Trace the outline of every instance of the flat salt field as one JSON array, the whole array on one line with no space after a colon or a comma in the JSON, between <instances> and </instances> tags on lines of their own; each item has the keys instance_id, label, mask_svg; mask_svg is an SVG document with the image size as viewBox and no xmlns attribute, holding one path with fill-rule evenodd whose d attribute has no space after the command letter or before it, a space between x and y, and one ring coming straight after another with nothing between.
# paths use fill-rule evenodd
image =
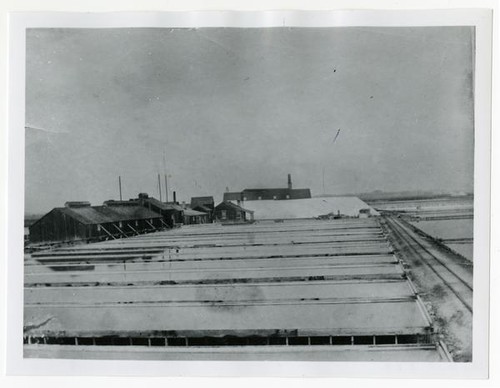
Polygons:
<instances>
[{"instance_id":1,"label":"flat salt field","mask_svg":"<svg viewBox=\"0 0 500 388\"><path fill-rule=\"evenodd\" d=\"M406 279L403 267L396 258L376 219L347 219L328 221L309 220L232 225L196 225L118 240L71 246L25 256L25 335L29 337L79 337L126 336L153 337L161 333L167 337L271 336L278 332L285 336L325 336L428 335L432 323L412 284ZM160 359L182 359L182 357L204 359L203 352L182 349L178 358L174 358L176 346L151 355ZM436 347L418 351L408 350L408 358L441 358ZM41 355L46 347L58 352L58 345L26 345L26 352ZM324 350L312 358L335 359L337 351ZM274 357L285 360L289 351L279 346ZM96 349L104 349L101 355L105 355L109 348L97 346L88 351L89 358L94 357ZM368 354L356 352L350 354L355 359L367 359ZM242 349L240 358L251 357L252 352ZM227 353L215 351L214 356L229 357ZM383 352L376 357L384 358Z\"/></svg>"},{"instance_id":2,"label":"flat salt field","mask_svg":"<svg viewBox=\"0 0 500 388\"><path fill-rule=\"evenodd\" d=\"M399 264L317 266L310 266L305 263L301 266L284 268L277 267L273 268L218 268L209 270L205 268L198 268L194 266L188 270L121 271L117 272L59 272L30 274L25 276L25 284L88 283L96 282L101 283L129 283L152 282L197 282L221 280L285 278L292 277L312 277L316 276L331 277L349 277L376 276L380 277L387 276L392 278L403 275L403 270Z\"/></svg>"},{"instance_id":3,"label":"flat salt field","mask_svg":"<svg viewBox=\"0 0 500 388\"><path fill-rule=\"evenodd\" d=\"M444 239L473 239L473 219L456 219L454 220L438 220L412 221L411 224L428 234L434 237Z\"/></svg>"},{"instance_id":4,"label":"flat salt field","mask_svg":"<svg viewBox=\"0 0 500 388\"><path fill-rule=\"evenodd\" d=\"M444 244L467 259L473 262L473 219L455 219L451 220L435 220L411 222L411 224L434 238L441 239Z\"/></svg>"},{"instance_id":5,"label":"flat salt field","mask_svg":"<svg viewBox=\"0 0 500 388\"><path fill-rule=\"evenodd\" d=\"M136 247L134 239L139 237L130 237L131 241L118 243L119 240L95 244L102 244L106 250L110 250L115 247L117 251L124 249L134 250L134 248L144 250L157 248L160 249L179 247L203 247L207 245L216 246L219 244L226 246L231 246L269 244L282 244L316 242L333 242L354 241L377 240L383 239L383 234L376 230L370 229L366 229L354 230L348 233L344 231L334 233L331 231L316 232L314 236L308 236L309 230L297 231L287 234L280 232L274 232L262 234L253 234L249 231L242 233L230 235L224 237L224 232L229 229L227 227L216 234L187 236L183 237L181 241L176 237L180 235L168 235L169 231L162 231L147 235L141 237L142 246ZM69 251L83 252L87 250L85 245L60 248L60 252Z\"/></svg>"},{"instance_id":6,"label":"flat salt field","mask_svg":"<svg viewBox=\"0 0 500 388\"><path fill-rule=\"evenodd\" d=\"M169 243L165 241L148 239L144 241L145 248L139 248L132 246L121 245L113 247L111 242L104 247L103 251L111 254L130 253L155 253L161 250L170 249L181 249L215 247L221 246L228 247L257 246L268 245L307 244L323 243L338 244L353 244L361 242L380 242L384 241L384 236L379 233L361 233L349 235L320 235L312 237L306 237L298 235L297 237L281 238L267 238L257 239L247 236L238 239L234 238L223 241L219 241L214 238L211 238L204 241L195 238L191 241L181 240L183 241L174 240ZM79 247L64 248L52 253L59 255L83 255L95 252L95 248L91 250ZM48 255L42 252L33 255L36 257L43 257ZM159 234L165 232L156 232Z\"/></svg>"},{"instance_id":7,"label":"flat salt field","mask_svg":"<svg viewBox=\"0 0 500 388\"><path fill-rule=\"evenodd\" d=\"M81 263L61 263L46 265L35 263L25 266L25 274L42 273L50 273L54 271L89 271L102 272L133 271L141 271L181 269L191 269L195 266L198 269L215 269L219 268L223 269L229 266L236 266L239 268L262 268L277 267L281 268L303 266L303 265L314 266L354 265L371 264L386 264L397 263L396 258L392 255L351 255L349 256L331 256L297 257L264 258L248 259L237 258L229 260L205 260L193 262L188 260L178 261L169 261L171 260L146 262L102 263L83 264Z\"/></svg>"},{"instance_id":8,"label":"flat salt field","mask_svg":"<svg viewBox=\"0 0 500 388\"><path fill-rule=\"evenodd\" d=\"M457 253L458 253L467 259L471 261L473 261L473 244L471 243L468 244L464 243L446 243L447 246L451 249Z\"/></svg>"},{"instance_id":9,"label":"flat salt field","mask_svg":"<svg viewBox=\"0 0 500 388\"><path fill-rule=\"evenodd\" d=\"M381 298L410 298L415 295L407 280L400 279L391 282L387 281L344 281L300 282L253 284L185 285L122 287L71 287L64 290L52 287L25 288L24 297L24 305L49 304L100 305L106 303L140 303L146 301L153 303L192 302L241 301L252 302L281 300L279 301L322 300L348 298L368 299Z\"/></svg>"},{"instance_id":10,"label":"flat salt field","mask_svg":"<svg viewBox=\"0 0 500 388\"><path fill-rule=\"evenodd\" d=\"M164 331L175 332L178 336L190 331L189 336L223 335L232 334L270 334L277 331L292 331L298 335L408 334L425 333L430 324L423 314L417 302L409 300L388 302L380 301L329 303L320 303L320 301L308 301L304 303L255 305L247 304L229 305L196 303L173 306L158 304L105 305L107 306L60 305L26 306L25 321L28 325L33 325L32 335L55 335L76 336L126 334ZM38 328L35 322L41 319L46 324Z\"/></svg>"},{"instance_id":11,"label":"flat salt field","mask_svg":"<svg viewBox=\"0 0 500 388\"><path fill-rule=\"evenodd\" d=\"M344 243L338 244L328 243L292 244L276 246L274 245L269 245L241 247L211 247L189 248L170 248L166 249L161 253L154 255L145 255L140 253L130 254L101 255L99 251L86 257L80 256L69 256L63 255L36 257L39 262L60 262L83 261L89 260L96 261L118 261L139 259L172 260L179 260L228 259L236 257L253 258L263 257L290 256L333 255L384 254L391 253L390 245L386 242L356 242L354 243Z\"/></svg>"}]
</instances>

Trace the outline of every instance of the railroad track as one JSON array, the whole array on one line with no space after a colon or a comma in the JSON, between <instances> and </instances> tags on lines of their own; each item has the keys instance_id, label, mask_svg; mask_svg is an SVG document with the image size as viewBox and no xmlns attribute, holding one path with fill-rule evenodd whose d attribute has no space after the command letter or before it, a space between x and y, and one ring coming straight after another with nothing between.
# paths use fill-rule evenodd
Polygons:
<instances>
[{"instance_id":1,"label":"railroad track","mask_svg":"<svg viewBox=\"0 0 500 388\"><path fill-rule=\"evenodd\" d=\"M384 218L394 234L405 246L409 250L441 280L445 286L449 289L472 315L472 298L473 294L472 277L469 279L458 272L456 265L452 265L439 257L432 252L432 248L427 247L416 237L414 233L407 225L391 216L384 216Z\"/></svg>"}]
</instances>

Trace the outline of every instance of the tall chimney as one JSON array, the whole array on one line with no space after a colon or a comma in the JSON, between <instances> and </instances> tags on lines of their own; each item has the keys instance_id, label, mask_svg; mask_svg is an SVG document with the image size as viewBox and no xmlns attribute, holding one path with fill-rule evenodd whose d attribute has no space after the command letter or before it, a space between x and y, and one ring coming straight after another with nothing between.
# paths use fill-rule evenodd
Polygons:
<instances>
[{"instance_id":1,"label":"tall chimney","mask_svg":"<svg viewBox=\"0 0 500 388\"><path fill-rule=\"evenodd\" d=\"M176 198L176 191L173 191L173 202L176 203L177 203Z\"/></svg>"},{"instance_id":2,"label":"tall chimney","mask_svg":"<svg viewBox=\"0 0 500 388\"><path fill-rule=\"evenodd\" d=\"M292 185L291 174L288 174L288 189L292 190L290 189L292 189Z\"/></svg>"}]
</instances>

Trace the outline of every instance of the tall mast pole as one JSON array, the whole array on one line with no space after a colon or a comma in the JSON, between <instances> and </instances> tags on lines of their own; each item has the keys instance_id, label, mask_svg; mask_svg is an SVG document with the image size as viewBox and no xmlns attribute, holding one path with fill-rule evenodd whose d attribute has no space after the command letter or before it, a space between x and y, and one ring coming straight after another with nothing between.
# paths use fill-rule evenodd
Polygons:
<instances>
[{"instance_id":1,"label":"tall mast pole","mask_svg":"<svg viewBox=\"0 0 500 388\"><path fill-rule=\"evenodd\" d=\"M158 184L159 192L160 202L162 202L162 198L161 183L160 174L158 174Z\"/></svg>"},{"instance_id":2,"label":"tall mast pole","mask_svg":"<svg viewBox=\"0 0 500 388\"><path fill-rule=\"evenodd\" d=\"M168 195L167 176L168 175L164 174L165 190L165 197L166 201L164 202L168 202Z\"/></svg>"}]
</instances>

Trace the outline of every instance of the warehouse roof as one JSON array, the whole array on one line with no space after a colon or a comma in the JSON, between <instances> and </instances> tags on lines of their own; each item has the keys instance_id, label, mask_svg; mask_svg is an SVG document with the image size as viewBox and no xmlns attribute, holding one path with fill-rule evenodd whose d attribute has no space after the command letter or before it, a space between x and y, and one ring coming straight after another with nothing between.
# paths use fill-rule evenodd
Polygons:
<instances>
[{"instance_id":1,"label":"warehouse roof","mask_svg":"<svg viewBox=\"0 0 500 388\"><path fill-rule=\"evenodd\" d=\"M213 196L203 196L201 197L192 197L191 200L191 206L193 207L197 205L203 205L210 204L214 204L214 200Z\"/></svg>"},{"instance_id":2,"label":"warehouse roof","mask_svg":"<svg viewBox=\"0 0 500 388\"><path fill-rule=\"evenodd\" d=\"M203 216L207 214L207 213L194 210L190 209L184 209L184 215L187 216Z\"/></svg>"},{"instance_id":3,"label":"warehouse roof","mask_svg":"<svg viewBox=\"0 0 500 388\"><path fill-rule=\"evenodd\" d=\"M212 209L204 205L195 205L197 206L192 206L192 209L208 213L213 211L212 210Z\"/></svg>"},{"instance_id":4,"label":"warehouse roof","mask_svg":"<svg viewBox=\"0 0 500 388\"><path fill-rule=\"evenodd\" d=\"M242 192L224 192L223 196L223 200L226 201L237 200L241 200L242 198Z\"/></svg>"},{"instance_id":5,"label":"warehouse roof","mask_svg":"<svg viewBox=\"0 0 500 388\"><path fill-rule=\"evenodd\" d=\"M274 200L268 200L248 201L244 203L245 207L255 212L255 219L283 219L306 218L314 218L331 213L337 214L339 211L341 215L356 217L361 209L370 209L372 215L378 215L379 213L357 197L326 197L324 198L293 199L280 201Z\"/></svg>"},{"instance_id":6,"label":"warehouse roof","mask_svg":"<svg viewBox=\"0 0 500 388\"><path fill-rule=\"evenodd\" d=\"M143 207L139 206L93 206L91 207L67 208L55 208L54 210L59 211L73 218L83 224L98 224L123 221L157 218L162 217L159 214Z\"/></svg>"},{"instance_id":7,"label":"warehouse roof","mask_svg":"<svg viewBox=\"0 0 500 388\"><path fill-rule=\"evenodd\" d=\"M254 211L252 210L246 209L236 204L229 201L223 201L223 202L216 206L216 209L224 208L228 208L229 207L239 211L242 211L248 213L254 213Z\"/></svg>"}]
</instances>

